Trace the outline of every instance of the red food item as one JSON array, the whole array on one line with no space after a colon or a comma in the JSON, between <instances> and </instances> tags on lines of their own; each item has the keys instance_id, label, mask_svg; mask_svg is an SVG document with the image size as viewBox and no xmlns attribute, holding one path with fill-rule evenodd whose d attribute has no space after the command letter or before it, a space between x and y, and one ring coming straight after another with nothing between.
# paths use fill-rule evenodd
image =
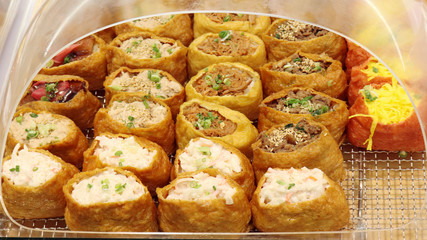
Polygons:
<instances>
[{"instance_id":1,"label":"red food item","mask_svg":"<svg viewBox=\"0 0 427 240\"><path fill-rule=\"evenodd\" d=\"M53 66L58 66L63 64L64 62L64 58L72 52L73 52L73 50L80 46L80 43L76 43L71 45L62 51L54 57L52 59L54 62Z\"/></svg>"},{"instance_id":2,"label":"red food item","mask_svg":"<svg viewBox=\"0 0 427 240\"><path fill-rule=\"evenodd\" d=\"M45 88L43 87L44 88L39 88L32 91L31 96L32 97L37 100L40 100L41 98L41 97L45 96Z\"/></svg>"}]
</instances>

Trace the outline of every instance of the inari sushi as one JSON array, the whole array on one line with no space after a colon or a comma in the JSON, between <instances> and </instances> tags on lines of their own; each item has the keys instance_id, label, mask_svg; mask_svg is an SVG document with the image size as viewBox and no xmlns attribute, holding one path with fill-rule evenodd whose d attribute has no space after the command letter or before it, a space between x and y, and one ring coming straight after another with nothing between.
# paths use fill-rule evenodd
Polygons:
<instances>
[{"instance_id":1,"label":"inari sushi","mask_svg":"<svg viewBox=\"0 0 427 240\"><path fill-rule=\"evenodd\" d=\"M235 180L243 189L250 200L250 198L255 188L254 181L254 174L250 160L236 148L228 144L218 140L201 138L196 138L191 140L185 148L177 150L173 167L171 173L171 179L174 179L182 173L198 171L199 170L209 168L213 168L218 170L223 174Z\"/></svg>"},{"instance_id":2,"label":"inari sushi","mask_svg":"<svg viewBox=\"0 0 427 240\"><path fill-rule=\"evenodd\" d=\"M93 127L93 120L96 113L101 106L101 102L88 90L88 82L78 76L64 75L51 75L53 76L39 74L35 77L26 94L21 100L19 106L28 107L39 110L43 110L63 115L73 120L76 125L82 129Z\"/></svg>"},{"instance_id":3,"label":"inari sushi","mask_svg":"<svg viewBox=\"0 0 427 240\"><path fill-rule=\"evenodd\" d=\"M251 120L258 118L258 107L262 100L263 95L261 81L258 74L249 67L240 63L219 63L208 66L204 69L200 70L198 74L193 77L185 87L186 90L187 100L197 98L202 100L219 104L240 112L246 115Z\"/></svg>"},{"instance_id":4,"label":"inari sushi","mask_svg":"<svg viewBox=\"0 0 427 240\"><path fill-rule=\"evenodd\" d=\"M298 121L292 121L274 126L265 132L261 132L257 141L252 145L253 153L253 166L257 181L259 181L261 177L270 167L287 168L299 168L303 167L312 168L319 168L332 179L336 181L344 180L345 174L345 170L343 164L343 156L338 145L329 132L322 124L306 119L302 119Z\"/></svg>"},{"instance_id":5,"label":"inari sushi","mask_svg":"<svg viewBox=\"0 0 427 240\"><path fill-rule=\"evenodd\" d=\"M73 231L131 232L153 232L158 230L155 205L148 190L133 173L119 168L102 168L76 174L63 188L66 200L65 221L69 229Z\"/></svg>"},{"instance_id":6,"label":"inari sushi","mask_svg":"<svg viewBox=\"0 0 427 240\"><path fill-rule=\"evenodd\" d=\"M24 145L23 149L19 150L20 144L18 143L14 149L13 153L3 160L2 171L2 197L9 214L14 218L27 219L42 218L63 217L65 210L65 198L61 188L79 171L73 164L66 163L56 156L47 151L38 149L29 149Z\"/></svg>"},{"instance_id":7,"label":"inari sushi","mask_svg":"<svg viewBox=\"0 0 427 240\"><path fill-rule=\"evenodd\" d=\"M201 171L182 174L168 185L163 188L158 188L157 193L159 204L158 208L159 216L159 226L162 231L167 232L248 232L250 228L249 223L251 219L251 212L249 202L242 188L233 180L218 173L218 171L213 169L206 169Z\"/></svg>"},{"instance_id":8,"label":"inari sushi","mask_svg":"<svg viewBox=\"0 0 427 240\"><path fill-rule=\"evenodd\" d=\"M94 35L91 35L71 45L65 49L48 62L46 66L40 70L39 74L54 75L75 75L81 77L89 83L88 89L91 90L101 89L107 73L106 62L106 44L102 39Z\"/></svg>"},{"instance_id":9,"label":"inari sushi","mask_svg":"<svg viewBox=\"0 0 427 240\"><path fill-rule=\"evenodd\" d=\"M104 133L94 139L89 149L85 151L84 156L83 171L87 171L108 166L115 167L119 167L134 173L148 189L148 190L154 194L156 187L161 187L167 184L171 167L171 164L167 155L163 149L159 145L144 138L131 136L132 135Z\"/></svg>"},{"instance_id":10,"label":"inari sushi","mask_svg":"<svg viewBox=\"0 0 427 240\"><path fill-rule=\"evenodd\" d=\"M179 111L179 106L185 101L185 94L184 87L170 74L164 71L155 69L131 69L124 67L122 67L109 75L104 83L105 91L105 96L107 104L108 104L112 96L121 92L140 92L151 95L156 98L166 103L170 108L174 119Z\"/></svg>"},{"instance_id":11,"label":"inari sushi","mask_svg":"<svg viewBox=\"0 0 427 240\"><path fill-rule=\"evenodd\" d=\"M158 144L165 150L167 154L171 154L175 147L174 144L175 137L174 130L175 126L170 109L165 103L158 100L150 95L145 95L142 93L120 93L113 96L108 106L99 110L94 119L94 132L96 136L104 132L128 134L145 138Z\"/></svg>"},{"instance_id":12,"label":"inari sushi","mask_svg":"<svg viewBox=\"0 0 427 240\"><path fill-rule=\"evenodd\" d=\"M329 178L320 170L316 168L312 169L303 168L299 169L280 169L270 168L260 181L251 201L254 225L261 231L266 232L291 232L314 231L336 231L341 229L346 226L349 221L350 214L349 207L344 192L340 186Z\"/></svg>"},{"instance_id":13,"label":"inari sushi","mask_svg":"<svg viewBox=\"0 0 427 240\"><path fill-rule=\"evenodd\" d=\"M79 128L75 125L73 121L64 116L44 111L35 110L28 108L21 108L14 114L7 137L6 148L6 154L10 154L15 146L19 143L23 145L27 145L29 148L44 149L59 157L66 162L73 164L78 168L81 167L83 160L83 153L88 147L88 140Z\"/></svg>"}]
</instances>

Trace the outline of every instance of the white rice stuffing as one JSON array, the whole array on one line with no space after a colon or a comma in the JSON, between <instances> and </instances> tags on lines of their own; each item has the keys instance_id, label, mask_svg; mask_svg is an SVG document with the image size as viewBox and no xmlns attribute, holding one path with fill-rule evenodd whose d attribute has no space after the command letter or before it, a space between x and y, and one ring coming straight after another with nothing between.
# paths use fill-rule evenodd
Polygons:
<instances>
[{"instance_id":1,"label":"white rice stuffing","mask_svg":"<svg viewBox=\"0 0 427 240\"><path fill-rule=\"evenodd\" d=\"M162 16L158 16L146 18L135 20L131 22L132 24L138 27L143 28L153 29L159 26L164 25L170 21L174 16L175 15L166 15Z\"/></svg>"},{"instance_id":2,"label":"white rice stuffing","mask_svg":"<svg viewBox=\"0 0 427 240\"><path fill-rule=\"evenodd\" d=\"M161 122L166 116L167 112L167 108L155 102L151 101L147 99L141 101L137 101L129 103L122 101L115 101L111 103L108 108L108 114L115 120L124 124L129 128L143 128Z\"/></svg>"},{"instance_id":3,"label":"white rice stuffing","mask_svg":"<svg viewBox=\"0 0 427 240\"><path fill-rule=\"evenodd\" d=\"M145 59L167 57L171 55L180 48L176 43L172 45L165 43L160 42L158 39L152 39L150 38L144 39L140 37L133 38L123 41L119 48L128 54L136 58L141 59Z\"/></svg>"}]
</instances>

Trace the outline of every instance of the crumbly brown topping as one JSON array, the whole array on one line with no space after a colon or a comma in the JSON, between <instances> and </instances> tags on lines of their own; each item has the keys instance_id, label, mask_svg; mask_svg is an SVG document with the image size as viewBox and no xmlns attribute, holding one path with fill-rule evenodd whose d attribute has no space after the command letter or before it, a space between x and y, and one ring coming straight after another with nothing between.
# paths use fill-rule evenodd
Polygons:
<instances>
[{"instance_id":1,"label":"crumbly brown topping","mask_svg":"<svg viewBox=\"0 0 427 240\"><path fill-rule=\"evenodd\" d=\"M212 21L218 23L222 23L232 21L248 21L252 24L255 24L257 16L253 15L244 14L228 13L206 13L208 14L204 14Z\"/></svg>"},{"instance_id":2,"label":"crumbly brown topping","mask_svg":"<svg viewBox=\"0 0 427 240\"><path fill-rule=\"evenodd\" d=\"M319 27L292 20L289 20L278 26L276 30L271 36L278 38L276 39L281 39L290 41L294 41L309 40L318 37L326 35L329 31L326 30Z\"/></svg>"},{"instance_id":3,"label":"crumbly brown topping","mask_svg":"<svg viewBox=\"0 0 427 240\"><path fill-rule=\"evenodd\" d=\"M196 47L201 51L207 54L218 56L245 56L250 55L254 53L258 47L258 44L254 42L242 32L237 32L230 30L221 31L217 36L209 36L201 43Z\"/></svg>"},{"instance_id":4,"label":"crumbly brown topping","mask_svg":"<svg viewBox=\"0 0 427 240\"><path fill-rule=\"evenodd\" d=\"M289 62L284 62L284 61L277 64L273 64L272 69L274 71L281 71L299 75L315 73L321 73L326 71L326 70L331 64L330 62L320 61L315 61L306 57L302 56L298 54L294 54Z\"/></svg>"}]
</instances>

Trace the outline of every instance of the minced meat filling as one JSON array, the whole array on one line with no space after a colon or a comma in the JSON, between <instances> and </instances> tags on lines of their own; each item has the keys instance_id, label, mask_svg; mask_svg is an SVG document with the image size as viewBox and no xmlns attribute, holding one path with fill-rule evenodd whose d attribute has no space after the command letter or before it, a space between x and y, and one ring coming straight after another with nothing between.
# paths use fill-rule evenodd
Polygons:
<instances>
[{"instance_id":1,"label":"minced meat filling","mask_svg":"<svg viewBox=\"0 0 427 240\"><path fill-rule=\"evenodd\" d=\"M196 129L202 132L205 136L212 137L222 137L233 133L237 129L237 124L226 118L216 111L207 109L203 107L196 103L184 108L184 115L187 121L191 122Z\"/></svg>"},{"instance_id":2,"label":"minced meat filling","mask_svg":"<svg viewBox=\"0 0 427 240\"><path fill-rule=\"evenodd\" d=\"M272 69L272 70L277 71L290 72L288 73L300 75L307 74L323 72L327 71L326 70L331 64L330 62L320 61L314 61L311 59L302 56L298 54L293 55L293 56L289 62L280 62L277 64L273 64Z\"/></svg>"},{"instance_id":3,"label":"minced meat filling","mask_svg":"<svg viewBox=\"0 0 427 240\"><path fill-rule=\"evenodd\" d=\"M278 26L276 31L271 35L276 38L290 41L297 41L308 40L325 35L330 32L326 30L319 27L292 20L289 20Z\"/></svg>"},{"instance_id":4,"label":"minced meat filling","mask_svg":"<svg viewBox=\"0 0 427 240\"><path fill-rule=\"evenodd\" d=\"M290 152L307 145L312 142L316 140L319 136L321 132L321 128L318 126L312 126L304 119L295 124L291 123L279 128L275 129L268 134L262 133L260 138L262 142L261 148L266 151L271 153L286 152Z\"/></svg>"},{"instance_id":5,"label":"minced meat filling","mask_svg":"<svg viewBox=\"0 0 427 240\"><path fill-rule=\"evenodd\" d=\"M259 44L252 42L250 38L246 36L244 32L237 32L230 30L226 30L221 32L215 36L209 36L201 43L196 47L201 51L207 54L218 56L234 56L232 57L241 56L245 56L253 54L256 50Z\"/></svg>"},{"instance_id":6,"label":"minced meat filling","mask_svg":"<svg viewBox=\"0 0 427 240\"><path fill-rule=\"evenodd\" d=\"M228 13L209 13L205 14L210 20L216 23L220 23L220 24L231 21L248 21L252 24L255 24L257 16L253 15L244 14Z\"/></svg>"},{"instance_id":7,"label":"minced meat filling","mask_svg":"<svg viewBox=\"0 0 427 240\"><path fill-rule=\"evenodd\" d=\"M290 91L286 97L274 100L266 105L277 110L287 113L302 114L310 114L313 116L318 116L323 114L334 110L334 105L329 98L318 95L311 94L310 92L302 90L295 91Z\"/></svg>"},{"instance_id":8,"label":"minced meat filling","mask_svg":"<svg viewBox=\"0 0 427 240\"><path fill-rule=\"evenodd\" d=\"M207 96L224 96L229 95L233 96L245 94L250 91L250 86L253 82L253 80L247 71L234 67L229 67L220 65L216 67L208 70L206 67L205 73L192 84L195 90L201 94Z\"/></svg>"},{"instance_id":9,"label":"minced meat filling","mask_svg":"<svg viewBox=\"0 0 427 240\"><path fill-rule=\"evenodd\" d=\"M141 19L133 20L132 23L133 24L138 27L145 28L154 29L154 28L159 26L164 25L170 21L175 15L166 15L162 16L158 16Z\"/></svg>"}]
</instances>

